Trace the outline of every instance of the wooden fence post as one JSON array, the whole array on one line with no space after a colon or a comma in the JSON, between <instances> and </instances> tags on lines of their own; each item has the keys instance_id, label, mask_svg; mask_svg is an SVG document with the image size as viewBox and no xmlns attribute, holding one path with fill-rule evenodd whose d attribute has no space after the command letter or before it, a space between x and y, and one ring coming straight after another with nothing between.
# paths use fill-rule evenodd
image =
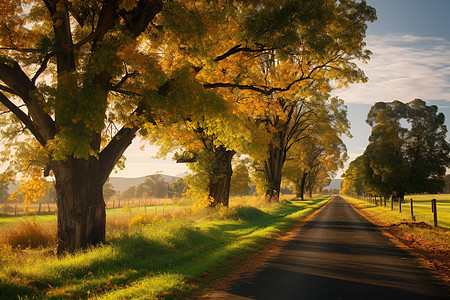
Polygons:
<instances>
[{"instance_id":1,"label":"wooden fence post","mask_svg":"<svg viewBox=\"0 0 450 300\"><path fill-rule=\"evenodd\" d=\"M413 199L412 197L410 201L411 211L411 215L412 221L416 221L416 219L414 215L413 206Z\"/></svg>"},{"instance_id":2,"label":"wooden fence post","mask_svg":"<svg viewBox=\"0 0 450 300\"><path fill-rule=\"evenodd\" d=\"M436 199L432 199L431 202L433 215L433 219L434 227L437 227L438 226L437 217L437 206Z\"/></svg>"}]
</instances>

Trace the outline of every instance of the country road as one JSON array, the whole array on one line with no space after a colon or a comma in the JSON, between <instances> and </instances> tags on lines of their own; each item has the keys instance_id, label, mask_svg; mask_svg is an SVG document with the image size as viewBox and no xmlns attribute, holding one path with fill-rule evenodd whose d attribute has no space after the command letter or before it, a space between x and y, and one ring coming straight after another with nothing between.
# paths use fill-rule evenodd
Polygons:
<instances>
[{"instance_id":1,"label":"country road","mask_svg":"<svg viewBox=\"0 0 450 300\"><path fill-rule=\"evenodd\" d=\"M346 202L340 197L335 197L328 205L309 221L295 237L284 245L277 254L268 260L266 264L248 278L242 278L233 283L222 299L360 299L409 299L450 299L450 291L442 282L421 266L417 258L397 247L372 224L362 217Z\"/></svg>"}]
</instances>

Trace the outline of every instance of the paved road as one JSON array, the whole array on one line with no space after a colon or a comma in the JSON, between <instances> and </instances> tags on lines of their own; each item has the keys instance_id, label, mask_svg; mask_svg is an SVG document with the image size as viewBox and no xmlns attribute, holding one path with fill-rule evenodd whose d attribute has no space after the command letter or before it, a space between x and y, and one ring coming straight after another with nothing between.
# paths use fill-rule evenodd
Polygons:
<instances>
[{"instance_id":1,"label":"paved road","mask_svg":"<svg viewBox=\"0 0 450 300\"><path fill-rule=\"evenodd\" d=\"M368 222L340 197L335 197L328 205L306 224L296 237L285 245L265 266L248 279L242 279L234 283L228 292L228 299L382 299L408 300L419 299L450 299L450 292L442 283L426 270L420 267L417 259L394 245L372 224Z\"/></svg>"}]
</instances>

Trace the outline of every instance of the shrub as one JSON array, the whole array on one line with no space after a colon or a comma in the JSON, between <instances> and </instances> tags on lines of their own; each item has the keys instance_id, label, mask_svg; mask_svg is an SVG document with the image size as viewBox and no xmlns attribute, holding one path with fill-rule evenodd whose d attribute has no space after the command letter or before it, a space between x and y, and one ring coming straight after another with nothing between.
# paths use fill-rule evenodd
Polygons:
<instances>
[{"instance_id":1,"label":"shrub","mask_svg":"<svg viewBox=\"0 0 450 300\"><path fill-rule=\"evenodd\" d=\"M149 215L145 214L139 214L139 215L131 219L128 224L129 227L140 226L151 223L152 222L152 218Z\"/></svg>"},{"instance_id":2,"label":"shrub","mask_svg":"<svg viewBox=\"0 0 450 300\"><path fill-rule=\"evenodd\" d=\"M49 231L35 221L36 220L31 221L27 220L25 221L21 221L16 224L2 234L1 241L5 244L9 245L14 248L20 249L33 248L46 247L50 246L55 243L56 239L54 234L50 233Z\"/></svg>"}]
</instances>

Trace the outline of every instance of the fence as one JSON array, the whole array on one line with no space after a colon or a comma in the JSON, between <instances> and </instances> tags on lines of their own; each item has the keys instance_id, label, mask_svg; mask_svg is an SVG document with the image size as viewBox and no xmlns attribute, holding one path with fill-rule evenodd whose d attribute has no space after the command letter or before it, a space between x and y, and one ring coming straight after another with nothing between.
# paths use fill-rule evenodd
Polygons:
<instances>
[{"instance_id":1,"label":"fence","mask_svg":"<svg viewBox=\"0 0 450 300\"><path fill-rule=\"evenodd\" d=\"M0 214L7 215L17 215L36 214L40 214L53 212L57 212L56 203L34 203L30 204L27 209L26 204L14 202L6 202L1 204L0 205Z\"/></svg>"},{"instance_id":2,"label":"fence","mask_svg":"<svg viewBox=\"0 0 450 300\"><path fill-rule=\"evenodd\" d=\"M370 195L371 196L357 196L356 198L378 206L386 208L387 210L389 206L391 211L398 211L404 218L408 218L413 221L423 221L435 227L443 227L450 228L450 197L447 199L436 199L436 196L426 196L420 195L416 196L408 196L402 201L390 198Z\"/></svg>"},{"instance_id":3,"label":"fence","mask_svg":"<svg viewBox=\"0 0 450 300\"><path fill-rule=\"evenodd\" d=\"M57 213L57 208L56 203L31 203L27 208L25 204L10 201L0 204L0 214L5 215L21 215L34 214ZM168 198L132 198L130 199L112 199L105 202L107 210L108 209L130 207L141 207L145 208L150 206L171 205L173 204L173 200Z\"/></svg>"}]
</instances>

